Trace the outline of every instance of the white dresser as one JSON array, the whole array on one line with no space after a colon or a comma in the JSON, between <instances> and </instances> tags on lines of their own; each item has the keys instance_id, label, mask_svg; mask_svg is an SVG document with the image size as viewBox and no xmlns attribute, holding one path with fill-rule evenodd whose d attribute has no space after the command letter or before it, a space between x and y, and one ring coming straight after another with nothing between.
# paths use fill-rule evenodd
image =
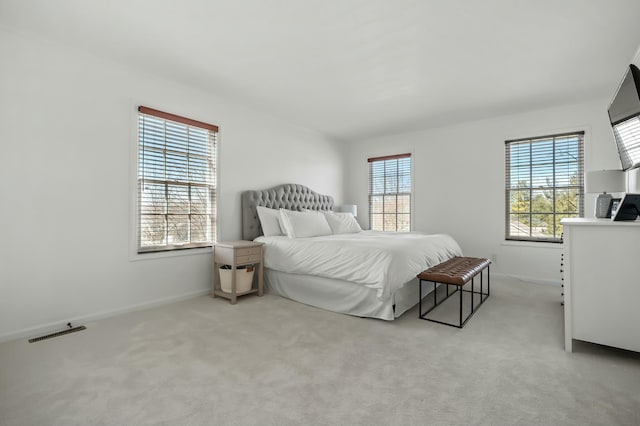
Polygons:
<instances>
[{"instance_id":1,"label":"white dresser","mask_svg":"<svg viewBox=\"0 0 640 426\"><path fill-rule=\"evenodd\" d=\"M565 351L572 352L572 339L596 343L640 352L640 222L613 222L608 219L564 219L564 254L563 259L564 297Z\"/></svg>"}]
</instances>

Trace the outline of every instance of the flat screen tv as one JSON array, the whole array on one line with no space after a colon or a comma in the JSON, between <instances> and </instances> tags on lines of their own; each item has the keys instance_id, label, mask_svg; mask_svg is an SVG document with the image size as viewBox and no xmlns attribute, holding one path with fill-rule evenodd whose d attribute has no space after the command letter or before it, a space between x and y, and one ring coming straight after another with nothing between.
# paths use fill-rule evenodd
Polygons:
<instances>
[{"instance_id":1,"label":"flat screen tv","mask_svg":"<svg viewBox=\"0 0 640 426\"><path fill-rule=\"evenodd\" d=\"M640 69L631 63L608 109L608 112L616 143L621 161L623 170L629 170L640 166Z\"/></svg>"}]
</instances>

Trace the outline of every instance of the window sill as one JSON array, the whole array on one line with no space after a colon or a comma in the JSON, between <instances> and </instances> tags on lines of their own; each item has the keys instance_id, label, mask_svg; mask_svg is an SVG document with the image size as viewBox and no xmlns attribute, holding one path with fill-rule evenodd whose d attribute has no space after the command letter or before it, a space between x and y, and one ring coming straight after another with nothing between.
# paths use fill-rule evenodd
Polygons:
<instances>
[{"instance_id":1,"label":"window sill","mask_svg":"<svg viewBox=\"0 0 640 426\"><path fill-rule=\"evenodd\" d=\"M534 248L543 248L548 249L550 248L555 249L562 250L563 246L563 243L547 242L525 241L504 240L501 244L503 246L516 246Z\"/></svg>"},{"instance_id":2,"label":"window sill","mask_svg":"<svg viewBox=\"0 0 640 426\"><path fill-rule=\"evenodd\" d=\"M201 247L203 248L198 248L175 250L154 252L142 253L138 253L134 251L130 257L130 261L135 261L150 260L174 257L180 256L201 255L207 254L208 255L212 255L212 247Z\"/></svg>"}]
</instances>

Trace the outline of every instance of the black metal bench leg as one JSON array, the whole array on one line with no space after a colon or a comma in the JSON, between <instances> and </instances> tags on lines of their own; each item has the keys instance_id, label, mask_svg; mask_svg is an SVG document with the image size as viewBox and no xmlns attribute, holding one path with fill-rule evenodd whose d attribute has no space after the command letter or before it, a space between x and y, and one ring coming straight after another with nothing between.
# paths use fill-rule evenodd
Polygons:
<instances>
[{"instance_id":1,"label":"black metal bench leg","mask_svg":"<svg viewBox=\"0 0 640 426\"><path fill-rule=\"evenodd\" d=\"M474 279L472 276L471 285L471 314L473 314L474 310Z\"/></svg>"},{"instance_id":2,"label":"black metal bench leg","mask_svg":"<svg viewBox=\"0 0 640 426\"><path fill-rule=\"evenodd\" d=\"M423 317L422 316L422 281L420 278L419 283L419 318Z\"/></svg>"},{"instance_id":3,"label":"black metal bench leg","mask_svg":"<svg viewBox=\"0 0 640 426\"><path fill-rule=\"evenodd\" d=\"M459 328L462 328L463 324L462 318L463 300L463 290L462 286L460 287L459 287L457 291L459 291L460 295L459 317Z\"/></svg>"},{"instance_id":4,"label":"black metal bench leg","mask_svg":"<svg viewBox=\"0 0 640 426\"><path fill-rule=\"evenodd\" d=\"M436 291L437 287L437 283L435 282L433 282L433 286L434 302L434 306L438 305L437 304L437 295Z\"/></svg>"}]
</instances>

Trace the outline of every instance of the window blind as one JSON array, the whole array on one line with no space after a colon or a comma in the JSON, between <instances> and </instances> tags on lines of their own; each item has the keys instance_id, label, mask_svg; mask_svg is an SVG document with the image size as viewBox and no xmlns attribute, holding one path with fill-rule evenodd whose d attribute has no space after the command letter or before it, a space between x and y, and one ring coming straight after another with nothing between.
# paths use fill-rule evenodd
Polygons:
<instances>
[{"instance_id":1,"label":"window blind","mask_svg":"<svg viewBox=\"0 0 640 426\"><path fill-rule=\"evenodd\" d=\"M390 231L398 231L407 232L411 230L411 192L412 186L411 169L412 165L411 154L402 154L368 159L369 169L368 181L369 191L369 221L371 230Z\"/></svg>"},{"instance_id":2,"label":"window blind","mask_svg":"<svg viewBox=\"0 0 640 426\"><path fill-rule=\"evenodd\" d=\"M215 224L216 206L216 142L218 130L216 126L141 106L139 110L138 191L138 253L211 246L216 236Z\"/></svg>"},{"instance_id":3,"label":"window blind","mask_svg":"<svg viewBox=\"0 0 640 426\"><path fill-rule=\"evenodd\" d=\"M561 242L562 232L561 218L583 217L584 213L584 150L583 146L584 132L572 133L506 141L506 181L505 185L506 225L506 239L515 240Z\"/></svg>"}]
</instances>

